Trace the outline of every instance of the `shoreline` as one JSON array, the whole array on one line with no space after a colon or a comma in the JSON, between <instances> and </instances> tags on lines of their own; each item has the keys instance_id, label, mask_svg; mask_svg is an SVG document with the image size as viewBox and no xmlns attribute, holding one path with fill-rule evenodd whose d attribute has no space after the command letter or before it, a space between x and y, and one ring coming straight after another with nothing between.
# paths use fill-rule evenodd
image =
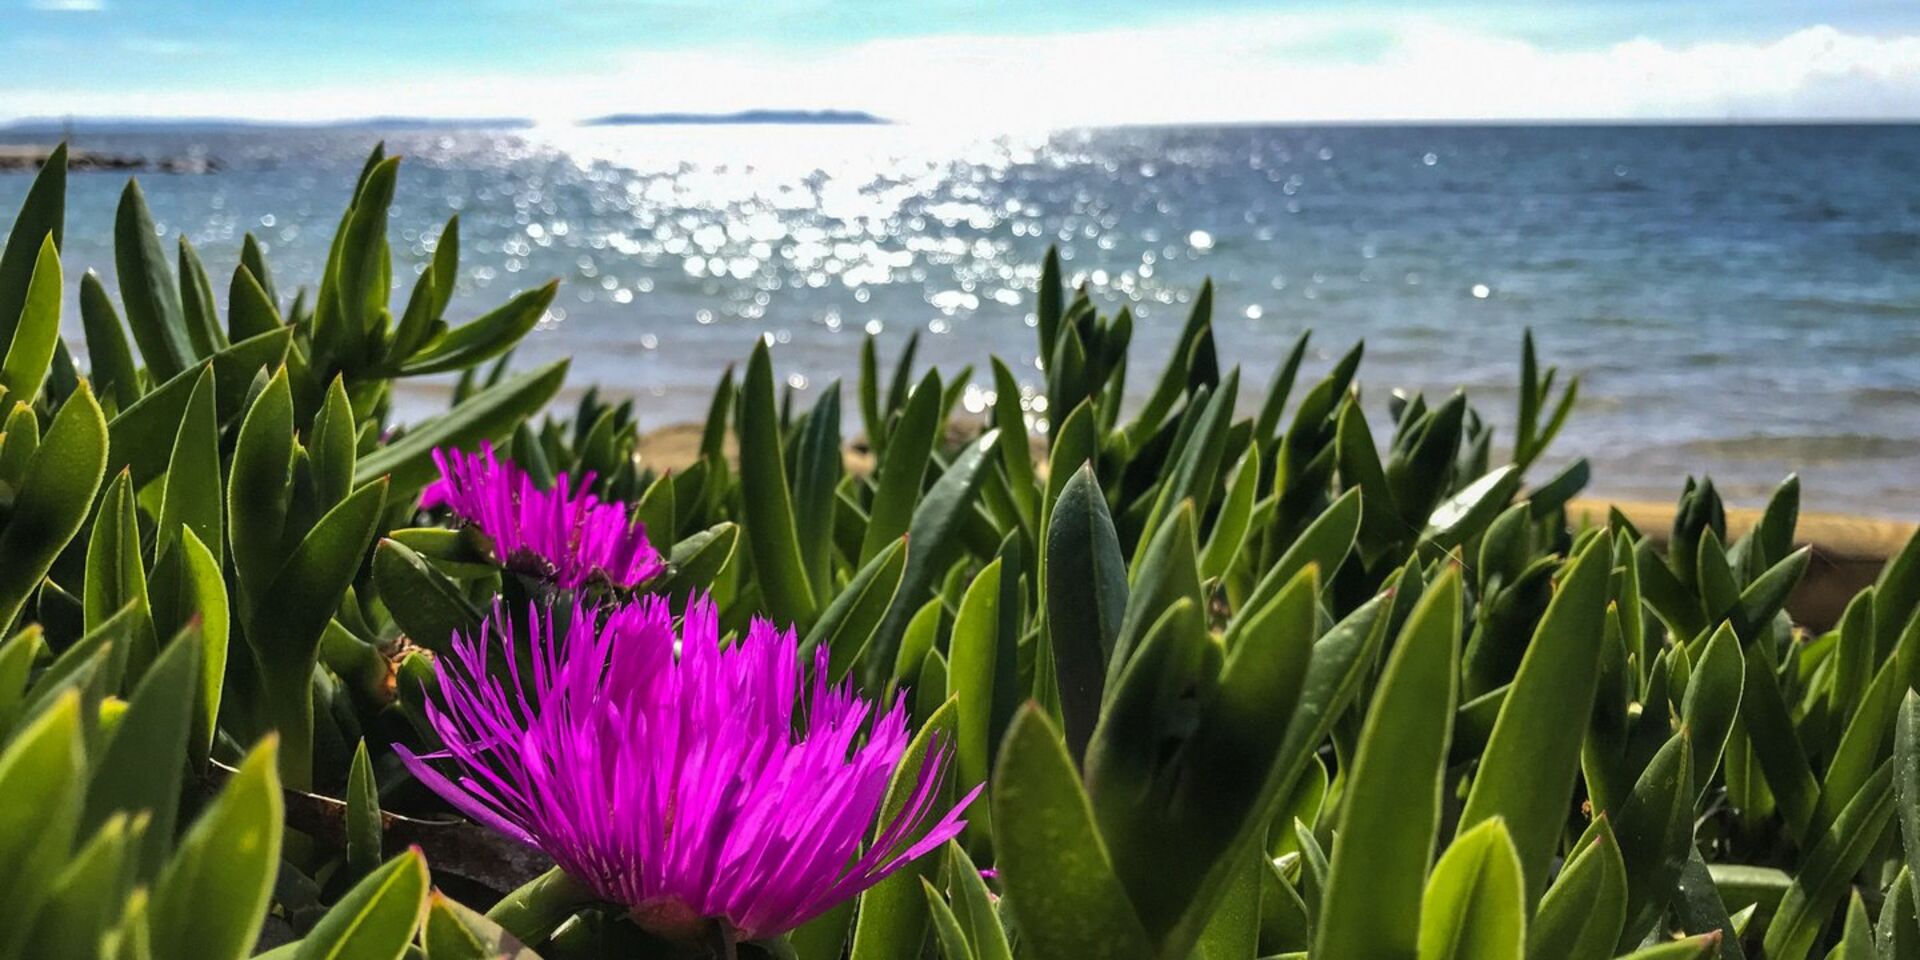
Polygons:
<instances>
[{"instance_id":1,"label":"shoreline","mask_svg":"<svg viewBox=\"0 0 1920 960\"><path fill-rule=\"evenodd\" d=\"M1786 606L1796 622L1817 633L1832 628L1855 593L1874 583L1887 560L1896 555L1920 529L1920 523L1850 514L1806 511L1800 514L1796 530L1796 542L1813 547L1812 561ZM1603 523L1610 508L1616 508L1657 545L1664 548L1674 519L1675 504L1588 496L1569 501L1568 517L1592 523ZM681 422L641 432L635 452L643 467L665 470L683 469L697 459L703 425ZM1726 513L1729 538L1740 536L1760 518L1761 509L1727 506ZM842 452L848 471L859 473L870 469L873 461L863 448L851 443Z\"/></svg>"},{"instance_id":2,"label":"shoreline","mask_svg":"<svg viewBox=\"0 0 1920 960\"><path fill-rule=\"evenodd\" d=\"M68 172L123 172L156 171L166 173L210 173L222 168L217 161L207 157L171 157L153 158L129 154L118 154L68 147ZM0 173L16 172L29 173L38 171L57 148L57 144L0 144Z\"/></svg>"}]
</instances>

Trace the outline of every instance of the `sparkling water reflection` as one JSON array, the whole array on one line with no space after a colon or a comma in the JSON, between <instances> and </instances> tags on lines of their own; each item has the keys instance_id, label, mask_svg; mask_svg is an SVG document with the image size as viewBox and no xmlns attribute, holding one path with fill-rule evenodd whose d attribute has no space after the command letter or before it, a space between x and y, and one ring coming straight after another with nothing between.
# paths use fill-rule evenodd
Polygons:
<instances>
[{"instance_id":1,"label":"sparkling water reflection","mask_svg":"<svg viewBox=\"0 0 1920 960\"><path fill-rule=\"evenodd\" d=\"M1041 251L1057 243L1071 275L1137 314L1137 362L1159 365L1203 277L1216 280L1219 341L1257 389L1301 329L1316 329L1315 370L1359 337L1370 345L1362 376L1377 414L1389 386L1436 391L1462 384L1498 423L1510 417L1520 330L1534 326L1548 358L1585 376L1584 400L1559 450L1593 457L1600 490L1666 499L1684 471L1710 470L1737 496L1753 498L1787 469L1807 473L1810 506L1920 516L1919 354L1920 202L1908 187L1920 166L1920 131L1913 128L1171 128L1046 132L985 138L927 127L696 127L389 134L390 149L408 156L392 229L397 256L421 270L449 214L460 214L464 270L454 314L462 317L553 275L566 281L553 313L521 353L525 361L572 354L574 380L649 395L642 414L653 425L699 417L710 385L756 334L771 337L787 381L803 398L854 372L862 333L878 333L888 355L918 330L924 358L953 368L995 352L1034 378L1031 302ZM84 147L167 155L201 151L224 164L213 176L147 176L142 182L164 234L187 233L217 275L232 268L243 233L259 235L283 284L314 276L372 132L290 131L90 137ZM67 242L70 259L111 279L110 230L119 177L74 175ZM14 210L27 179L0 176L0 210ZM977 373L965 409L991 403L990 381ZM408 395L422 410L436 401L425 387Z\"/></svg>"}]
</instances>

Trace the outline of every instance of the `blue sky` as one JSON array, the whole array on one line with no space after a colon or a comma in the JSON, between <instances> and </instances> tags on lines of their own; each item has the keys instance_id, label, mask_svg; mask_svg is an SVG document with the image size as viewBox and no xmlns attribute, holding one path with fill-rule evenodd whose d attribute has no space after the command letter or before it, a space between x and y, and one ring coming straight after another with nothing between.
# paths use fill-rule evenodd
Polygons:
<instances>
[{"instance_id":1,"label":"blue sky","mask_svg":"<svg viewBox=\"0 0 1920 960\"><path fill-rule=\"evenodd\" d=\"M197 116L323 119L372 114L525 115L552 122L624 110L726 110L760 106L864 109L917 122L1093 123L1198 120L1920 116L1920 4L1907 0L1671 0L1540 0L1528 3L1258 3L1239 0L1053 0L1045 3L960 0L262 0L0 0L0 63L0 118L47 114Z\"/></svg>"}]
</instances>

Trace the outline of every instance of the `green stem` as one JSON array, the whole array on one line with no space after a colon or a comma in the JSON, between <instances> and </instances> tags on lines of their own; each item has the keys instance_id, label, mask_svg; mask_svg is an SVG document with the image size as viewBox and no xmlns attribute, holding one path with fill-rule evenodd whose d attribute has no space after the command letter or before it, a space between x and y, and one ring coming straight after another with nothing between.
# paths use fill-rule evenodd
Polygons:
<instances>
[{"instance_id":1,"label":"green stem","mask_svg":"<svg viewBox=\"0 0 1920 960\"><path fill-rule=\"evenodd\" d=\"M264 685L267 692L266 717L280 734L279 765L283 785L291 790L310 791L312 786L312 757L314 728L311 671L309 666L297 681L290 677L275 677Z\"/></svg>"}]
</instances>

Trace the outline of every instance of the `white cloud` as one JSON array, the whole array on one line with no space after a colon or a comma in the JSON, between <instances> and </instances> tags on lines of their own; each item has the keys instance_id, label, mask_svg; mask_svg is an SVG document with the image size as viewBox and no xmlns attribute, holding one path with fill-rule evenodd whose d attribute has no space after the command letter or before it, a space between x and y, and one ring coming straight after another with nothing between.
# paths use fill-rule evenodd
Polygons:
<instances>
[{"instance_id":1,"label":"white cloud","mask_svg":"<svg viewBox=\"0 0 1920 960\"><path fill-rule=\"evenodd\" d=\"M1485 29L1466 29L1416 15L1261 14L1197 19L1178 26L1030 36L957 35L891 39L806 52L740 47L630 54L602 72L428 76L359 87L317 86L274 92L227 88L80 95L55 88L4 91L4 100L19 114L233 115L308 120L372 114L523 115L559 121L617 111L742 109L747 107L856 108L903 120L936 125L1002 128L1062 124L1241 121L1920 117L1920 36L1870 36L1815 25L1769 41L1675 45L1643 39L1588 49L1548 48ZM1338 55L1357 33L1366 37L1364 61ZM15 76L54 75L29 69Z\"/></svg>"},{"instance_id":2,"label":"white cloud","mask_svg":"<svg viewBox=\"0 0 1920 960\"><path fill-rule=\"evenodd\" d=\"M106 6L104 0L29 0L28 5L31 9L43 11L68 12L95 12L104 10Z\"/></svg>"}]
</instances>

